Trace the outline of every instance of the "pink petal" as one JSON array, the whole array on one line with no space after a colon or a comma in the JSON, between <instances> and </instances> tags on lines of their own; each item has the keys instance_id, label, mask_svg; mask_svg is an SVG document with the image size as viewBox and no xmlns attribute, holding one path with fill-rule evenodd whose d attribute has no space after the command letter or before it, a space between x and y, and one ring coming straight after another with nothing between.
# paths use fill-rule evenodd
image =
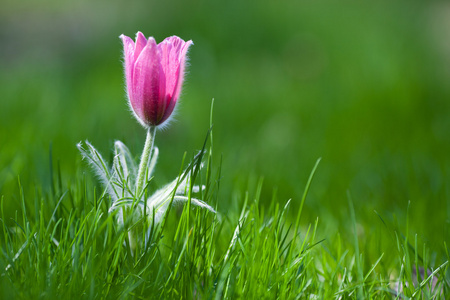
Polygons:
<instances>
[{"instance_id":1,"label":"pink petal","mask_svg":"<svg viewBox=\"0 0 450 300\"><path fill-rule=\"evenodd\" d=\"M161 64L163 69L166 76L166 90L171 97L175 88L178 76L179 66L180 61L179 58L180 46L183 41L179 38L174 36L174 37L167 38L162 42L158 46L161 51Z\"/></svg>"},{"instance_id":2,"label":"pink petal","mask_svg":"<svg viewBox=\"0 0 450 300\"><path fill-rule=\"evenodd\" d=\"M181 49L181 51L179 55L180 57L180 64L178 74L177 86L176 86L172 96L175 101L177 101L180 94L183 82L184 82L185 68L187 58L187 54L189 47L193 44L192 40L188 40L190 41L184 43Z\"/></svg>"},{"instance_id":3,"label":"pink petal","mask_svg":"<svg viewBox=\"0 0 450 300\"><path fill-rule=\"evenodd\" d=\"M161 51L161 64L166 76L166 90L165 99L166 107L164 115L161 122L165 121L173 111L179 96L184 76L184 67L186 59L187 50L192 43L192 41L185 42L181 39L175 36L173 36L166 39L158 45Z\"/></svg>"},{"instance_id":4,"label":"pink petal","mask_svg":"<svg viewBox=\"0 0 450 300\"><path fill-rule=\"evenodd\" d=\"M161 92L165 92L165 80L164 73L161 67L159 50L154 39L151 36L148 40L146 45L141 52L135 63L134 70L133 80L132 84L133 88L132 94L130 98L131 104L136 114L148 125L158 125L157 123L162 116L163 111L161 111L160 98Z\"/></svg>"},{"instance_id":5,"label":"pink petal","mask_svg":"<svg viewBox=\"0 0 450 300\"><path fill-rule=\"evenodd\" d=\"M126 80L127 92L130 97L131 94L132 72L132 71L134 64L134 50L135 46L134 41L130 38L122 34L120 37L122 39L124 47L124 62L125 74Z\"/></svg>"},{"instance_id":6,"label":"pink petal","mask_svg":"<svg viewBox=\"0 0 450 300\"><path fill-rule=\"evenodd\" d=\"M143 48L147 45L147 40L144 35L140 32L139 31L136 35L136 45L134 51L134 62L136 61Z\"/></svg>"}]
</instances>

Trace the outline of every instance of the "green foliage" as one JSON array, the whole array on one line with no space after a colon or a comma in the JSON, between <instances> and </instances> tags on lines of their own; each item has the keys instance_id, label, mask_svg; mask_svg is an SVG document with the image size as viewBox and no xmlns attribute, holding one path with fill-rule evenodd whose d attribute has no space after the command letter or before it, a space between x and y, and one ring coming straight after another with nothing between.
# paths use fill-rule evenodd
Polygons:
<instances>
[{"instance_id":1,"label":"green foliage","mask_svg":"<svg viewBox=\"0 0 450 300\"><path fill-rule=\"evenodd\" d=\"M147 218L135 219L120 226L115 217L115 213L108 213L111 199L103 193L99 194L81 175L76 183L61 184L56 181L54 185L61 187L49 194L43 194L38 190L34 196L25 195L19 182L21 208L13 218L4 215L4 197L1 202L1 222L2 254L0 261L2 298L34 298L118 299L127 298L206 298L210 299L265 298L291 299L309 297L316 299L331 298L389 298L399 295L407 297L421 296L428 298L444 299L444 293L449 287L446 277L448 259L441 264L429 256L427 247L423 247L423 256L418 253L417 236L413 247L406 237L400 238L397 232L389 232L396 236L397 252L385 255L397 259L387 264L383 254L366 264L363 257L372 253L363 253L359 248L356 216L350 199L350 223L354 229L354 245L346 243L339 236L331 239L318 239L317 230L320 225L318 220L306 227L300 226L301 209L297 213L297 220L294 224L288 220L291 201L282 206L274 193L268 207L260 205L263 181L259 179L254 193L236 194L233 201L242 208L241 212L231 209L225 214L214 214L205 209L192 209L190 201L184 206L167 211L160 223L152 222ZM215 203L220 208L218 201L220 172L212 168L212 157L208 156L206 169L197 181L206 185L201 198L208 203ZM138 234L137 229L142 229L142 245L136 249L129 242L129 233ZM316 164L306 185L303 199L305 200L318 164ZM431 274L417 276L419 269L434 270Z\"/></svg>"},{"instance_id":2,"label":"green foliage","mask_svg":"<svg viewBox=\"0 0 450 300\"><path fill-rule=\"evenodd\" d=\"M449 292L450 198L449 194L450 142L448 136L450 104L448 29L449 6L443 1L387 1L363 2L326 0L312 3L303 1L133 1L133 5L111 0L64 2L5 1L0 12L0 195L1 199L0 298L69 296L78 297L202 297L302 298L305 293L317 298L393 298L400 291L404 298L444 298ZM173 34L195 41L190 53L190 64L176 122L158 136L157 145L161 151L156 175L149 187L153 192L177 175L184 152L194 154L202 143L209 120L209 102L215 98L213 159L218 169L208 169L198 180L210 180L201 200L215 204L216 216L199 209L172 209L163 228L155 228L153 242L140 255L132 256L127 244L127 232L114 226L114 217L107 214L109 201L76 150L76 143L88 139L105 155L119 139L129 146L131 153L141 153L145 133L126 111L119 34L132 35L139 30L160 40ZM310 171L319 156L322 160L306 198L302 198ZM103 158L112 163L112 154Z\"/></svg>"}]
</instances>

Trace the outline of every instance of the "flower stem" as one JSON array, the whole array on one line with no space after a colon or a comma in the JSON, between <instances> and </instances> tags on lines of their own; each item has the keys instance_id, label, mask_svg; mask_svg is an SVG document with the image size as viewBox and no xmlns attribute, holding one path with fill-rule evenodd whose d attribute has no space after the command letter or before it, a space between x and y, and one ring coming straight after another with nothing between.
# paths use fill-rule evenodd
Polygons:
<instances>
[{"instance_id":1,"label":"flower stem","mask_svg":"<svg viewBox=\"0 0 450 300\"><path fill-rule=\"evenodd\" d=\"M145 185L146 185L146 177L148 166L153 148L154 142L154 138L156 131L156 126L152 126L148 128L145 144L141 158L139 166L138 175L136 185L136 195L137 199L140 199Z\"/></svg>"}]
</instances>

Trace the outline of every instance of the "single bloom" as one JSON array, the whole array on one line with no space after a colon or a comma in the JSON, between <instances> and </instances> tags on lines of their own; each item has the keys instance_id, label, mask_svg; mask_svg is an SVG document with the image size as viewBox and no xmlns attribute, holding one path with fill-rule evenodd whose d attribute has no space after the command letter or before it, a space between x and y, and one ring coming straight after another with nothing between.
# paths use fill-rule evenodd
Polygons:
<instances>
[{"instance_id":1,"label":"single bloom","mask_svg":"<svg viewBox=\"0 0 450 300\"><path fill-rule=\"evenodd\" d=\"M171 115L179 98L183 82L188 48L193 44L191 40L186 42L177 36L168 37L158 45L153 37L146 38L141 32L137 32L135 43L131 38L124 35L119 36L123 40L124 50L124 65L126 81L126 88L130 106L139 122L145 127L158 126L164 123Z\"/></svg>"}]
</instances>

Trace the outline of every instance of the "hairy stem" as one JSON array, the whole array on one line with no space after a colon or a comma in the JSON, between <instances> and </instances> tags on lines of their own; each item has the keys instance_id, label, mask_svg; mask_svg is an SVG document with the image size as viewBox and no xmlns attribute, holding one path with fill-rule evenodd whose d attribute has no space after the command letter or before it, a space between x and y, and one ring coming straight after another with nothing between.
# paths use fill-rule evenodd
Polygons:
<instances>
[{"instance_id":1,"label":"hairy stem","mask_svg":"<svg viewBox=\"0 0 450 300\"><path fill-rule=\"evenodd\" d=\"M136 185L136 195L137 199L140 199L142 195L141 195L146 184L145 180L150 159L153 148L154 142L154 137L156 132L156 128L157 127L153 126L148 129L144 149L140 161L138 173Z\"/></svg>"}]
</instances>

